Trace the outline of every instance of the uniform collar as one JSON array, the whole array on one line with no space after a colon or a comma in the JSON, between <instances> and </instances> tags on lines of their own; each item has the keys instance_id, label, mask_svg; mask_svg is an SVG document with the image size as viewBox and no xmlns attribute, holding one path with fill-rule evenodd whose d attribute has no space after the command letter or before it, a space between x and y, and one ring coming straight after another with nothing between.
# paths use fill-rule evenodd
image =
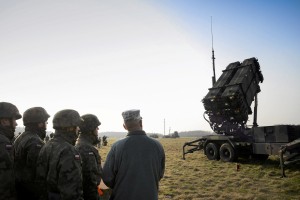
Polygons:
<instances>
[{"instance_id":1,"label":"uniform collar","mask_svg":"<svg viewBox=\"0 0 300 200\"><path fill-rule=\"evenodd\" d=\"M141 130L137 130L139 131L131 131L127 133L127 136L138 135L146 135L145 131Z\"/></svg>"},{"instance_id":2,"label":"uniform collar","mask_svg":"<svg viewBox=\"0 0 300 200\"><path fill-rule=\"evenodd\" d=\"M56 130L54 136L54 138L61 138L67 142L74 146L77 138L76 133L64 131L62 130Z\"/></svg>"}]
</instances>

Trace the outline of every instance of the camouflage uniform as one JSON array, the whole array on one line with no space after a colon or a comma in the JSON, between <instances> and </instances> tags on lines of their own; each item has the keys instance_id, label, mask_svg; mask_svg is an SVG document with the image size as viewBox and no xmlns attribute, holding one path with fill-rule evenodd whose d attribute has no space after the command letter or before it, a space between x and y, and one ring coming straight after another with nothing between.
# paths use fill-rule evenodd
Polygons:
<instances>
[{"instance_id":1,"label":"camouflage uniform","mask_svg":"<svg viewBox=\"0 0 300 200\"><path fill-rule=\"evenodd\" d=\"M23 117L23 123L25 126L25 132L20 135L14 142L15 156L15 171L16 185L17 195L18 199L29 199L33 200L38 198L36 194L36 186L34 182L35 181L36 165L38 155L40 150L44 144L42 136L45 135L46 128L45 126L40 128L38 127L38 123L45 123L50 116L44 108L39 107L35 107L29 109L24 112Z\"/></svg>"},{"instance_id":2,"label":"camouflage uniform","mask_svg":"<svg viewBox=\"0 0 300 200\"><path fill-rule=\"evenodd\" d=\"M0 125L0 181L0 200L11 200L15 199L15 183L13 165L14 167L14 151L13 146L11 142L14 136L15 127L9 127ZM0 102L0 119L11 119L13 118L18 119L22 118L16 106L10 103L4 102Z\"/></svg>"},{"instance_id":3,"label":"camouflage uniform","mask_svg":"<svg viewBox=\"0 0 300 200\"><path fill-rule=\"evenodd\" d=\"M40 187L41 194L40 195L40 199L50 199L57 200L55 199L74 200L82 200L82 193L83 195L82 186L81 159L79 153L73 145L75 144L77 137L77 132L69 129L70 127L75 128L79 126L81 119L77 111L73 110L62 110L55 114L53 121L53 127L55 131L54 137L44 145L39 154L37 165L36 179L37 183Z\"/></svg>"},{"instance_id":4,"label":"camouflage uniform","mask_svg":"<svg viewBox=\"0 0 300 200\"><path fill-rule=\"evenodd\" d=\"M81 132L75 146L79 152L81 156L82 162L83 188L83 194L85 200L95 200L99 199L99 195L96 187L100 184L102 174L101 159L98 151L95 147L99 141L97 136L98 134L97 128L101 123L95 115L88 114L81 116L84 121L80 126L80 130Z\"/></svg>"},{"instance_id":5,"label":"camouflage uniform","mask_svg":"<svg viewBox=\"0 0 300 200\"><path fill-rule=\"evenodd\" d=\"M5 136L3 132L0 127L0 181L1 179L0 186L0 199L6 200L15 199L15 189L14 174L13 167L14 163L13 152L13 146L9 139Z\"/></svg>"}]
</instances>

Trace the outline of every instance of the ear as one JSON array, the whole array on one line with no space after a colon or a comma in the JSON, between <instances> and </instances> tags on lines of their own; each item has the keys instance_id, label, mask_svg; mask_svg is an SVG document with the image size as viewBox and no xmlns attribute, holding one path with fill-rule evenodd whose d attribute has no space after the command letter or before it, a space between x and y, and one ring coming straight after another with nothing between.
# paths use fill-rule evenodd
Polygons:
<instances>
[{"instance_id":1,"label":"ear","mask_svg":"<svg viewBox=\"0 0 300 200\"><path fill-rule=\"evenodd\" d=\"M124 129L127 130L128 130L125 124L123 124Z\"/></svg>"},{"instance_id":2,"label":"ear","mask_svg":"<svg viewBox=\"0 0 300 200\"><path fill-rule=\"evenodd\" d=\"M38 127L41 128L47 127L46 126L46 122L40 122L42 123L38 123Z\"/></svg>"},{"instance_id":3,"label":"ear","mask_svg":"<svg viewBox=\"0 0 300 200\"><path fill-rule=\"evenodd\" d=\"M141 119L139 122L141 128L143 128L143 124Z\"/></svg>"},{"instance_id":4,"label":"ear","mask_svg":"<svg viewBox=\"0 0 300 200\"><path fill-rule=\"evenodd\" d=\"M8 119L0 119L0 124L3 126L10 125L10 123Z\"/></svg>"}]
</instances>

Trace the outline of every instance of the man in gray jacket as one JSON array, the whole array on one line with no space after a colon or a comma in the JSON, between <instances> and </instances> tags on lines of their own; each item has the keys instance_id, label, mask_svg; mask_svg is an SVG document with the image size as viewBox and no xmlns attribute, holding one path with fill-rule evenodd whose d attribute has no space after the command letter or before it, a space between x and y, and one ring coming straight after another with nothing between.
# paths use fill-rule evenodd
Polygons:
<instances>
[{"instance_id":1,"label":"man in gray jacket","mask_svg":"<svg viewBox=\"0 0 300 200\"><path fill-rule=\"evenodd\" d=\"M140 110L129 110L122 113L124 121L123 127L128 131L127 137L114 143L110 151L107 156L103 169L103 180L106 185L112 189L112 193L110 199L117 200L123 199L130 200L158 200L158 194L159 182L164 175L165 165L165 155L163 147L158 141L147 136L143 129L142 118L140 115Z\"/></svg>"}]
</instances>

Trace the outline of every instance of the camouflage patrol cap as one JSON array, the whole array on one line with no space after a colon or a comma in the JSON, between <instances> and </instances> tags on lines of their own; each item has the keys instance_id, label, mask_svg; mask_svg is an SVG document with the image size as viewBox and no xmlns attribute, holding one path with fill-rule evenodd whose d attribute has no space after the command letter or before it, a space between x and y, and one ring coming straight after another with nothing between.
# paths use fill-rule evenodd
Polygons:
<instances>
[{"instance_id":1,"label":"camouflage patrol cap","mask_svg":"<svg viewBox=\"0 0 300 200\"><path fill-rule=\"evenodd\" d=\"M40 107L34 107L27 109L23 114L23 123L25 126L31 123L35 123L46 122L50 116L44 108Z\"/></svg>"},{"instance_id":2,"label":"camouflage patrol cap","mask_svg":"<svg viewBox=\"0 0 300 200\"><path fill-rule=\"evenodd\" d=\"M18 108L13 104L6 102L0 102L0 118L13 118L18 119L22 118L22 116L19 112Z\"/></svg>"},{"instance_id":3,"label":"camouflage patrol cap","mask_svg":"<svg viewBox=\"0 0 300 200\"><path fill-rule=\"evenodd\" d=\"M80 130L82 133L87 132L94 131L100 124L101 126L101 123L97 117L98 116L96 116L92 114L84 114L86 115L82 115L81 118L85 121L81 122L80 126Z\"/></svg>"},{"instance_id":4,"label":"camouflage patrol cap","mask_svg":"<svg viewBox=\"0 0 300 200\"><path fill-rule=\"evenodd\" d=\"M54 115L53 122L53 128L55 129L71 127L79 126L82 121L83 121L78 112L74 110L70 109L66 109L58 112Z\"/></svg>"},{"instance_id":5,"label":"camouflage patrol cap","mask_svg":"<svg viewBox=\"0 0 300 200\"><path fill-rule=\"evenodd\" d=\"M124 120L125 121L140 120L143 118L140 115L140 110L134 109L131 110L128 110L123 112L122 115L122 116Z\"/></svg>"}]
</instances>

